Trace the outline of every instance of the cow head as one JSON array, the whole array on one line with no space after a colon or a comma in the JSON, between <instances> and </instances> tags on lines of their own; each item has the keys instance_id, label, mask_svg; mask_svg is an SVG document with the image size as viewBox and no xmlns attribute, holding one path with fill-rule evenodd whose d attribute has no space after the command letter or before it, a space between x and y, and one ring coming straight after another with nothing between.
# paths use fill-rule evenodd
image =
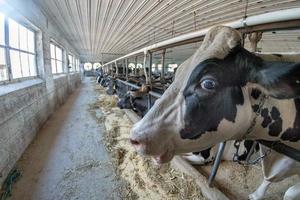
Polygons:
<instances>
[{"instance_id":1,"label":"cow head","mask_svg":"<svg viewBox=\"0 0 300 200\"><path fill-rule=\"evenodd\" d=\"M299 70L300 66L286 62L284 71L272 63L265 62L241 47L239 44L241 38L238 32L233 29L226 27L216 27L207 34L200 49L190 58L179 67L174 82L165 92L146 115L133 128L131 134L131 142L135 147L139 153L153 156L158 163L163 163L171 160L174 154L204 150L220 142L231 139L236 139L242 136L249 127L254 114L251 107L251 101L249 92L252 87L258 87L267 92L268 94L277 98L289 98L299 94L299 90L293 88L297 81L296 76L300 75ZM294 79L289 79L291 74L296 72ZM271 78L266 75L270 74Z\"/></svg>"},{"instance_id":2,"label":"cow head","mask_svg":"<svg viewBox=\"0 0 300 200\"><path fill-rule=\"evenodd\" d=\"M122 109L133 109L133 103L132 105L133 100L130 98L134 98L132 97L131 97L130 93L128 93L118 101L117 106Z\"/></svg>"}]
</instances>

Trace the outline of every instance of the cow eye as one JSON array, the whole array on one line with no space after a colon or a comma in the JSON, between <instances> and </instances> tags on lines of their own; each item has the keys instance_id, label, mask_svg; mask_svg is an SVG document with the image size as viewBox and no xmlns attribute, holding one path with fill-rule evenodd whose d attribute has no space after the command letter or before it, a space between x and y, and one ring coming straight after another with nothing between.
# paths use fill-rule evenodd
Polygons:
<instances>
[{"instance_id":1,"label":"cow eye","mask_svg":"<svg viewBox=\"0 0 300 200\"><path fill-rule=\"evenodd\" d=\"M214 89L216 84L215 83L214 81L210 79L205 79L207 80L203 80L201 83L201 86L203 89L210 90Z\"/></svg>"}]
</instances>

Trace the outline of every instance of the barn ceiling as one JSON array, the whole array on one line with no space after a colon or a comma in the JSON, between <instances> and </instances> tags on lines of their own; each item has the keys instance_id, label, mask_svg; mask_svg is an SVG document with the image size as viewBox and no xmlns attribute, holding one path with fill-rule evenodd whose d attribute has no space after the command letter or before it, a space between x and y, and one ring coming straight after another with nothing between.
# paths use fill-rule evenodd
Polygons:
<instances>
[{"instance_id":1,"label":"barn ceiling","mask_svg":"<svg viewBox=\"0 0 300 200\"><path fill-rule=\"evenodd\" d=\"M245 15L250 16L272 11L291 8L300 7L300 0L187 0L34 0L57 25L67 37L69 41L79 53L82 60L89 61L109 61L143 47L174 37L210 26L243 18Z\"/></svg>"}]
</instances>

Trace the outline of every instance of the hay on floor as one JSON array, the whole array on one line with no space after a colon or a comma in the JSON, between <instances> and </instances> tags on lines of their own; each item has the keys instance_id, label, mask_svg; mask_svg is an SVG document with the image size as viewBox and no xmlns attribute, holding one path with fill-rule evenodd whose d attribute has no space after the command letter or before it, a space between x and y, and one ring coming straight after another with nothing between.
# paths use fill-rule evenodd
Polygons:
<instances>
[{"instance_id":1,"label":"hay on floor","mask_svg":"<svg viewBox=\"0 0 300 200\"><path fill-rule=\"evenodd\" d=\"M119 178L126 181L127 185L126 187L122 188L123 192L122 198L125 199L200 199L205 199L201 194L201 192L192 178L171 168L169 164L159 167L154 164L150 158L143 157L137 154L132 146L128 141L130 130L133 124L131 122L122 110L116 107L117 97L107 95L104 89L100 85L95 85L95 90L99 92L99 96L97 101L90 105L90 109L98 121L104 124L106 131L105 135L103 137L107 151L111 154L116 171ZM96 113L100 111L103 115Z\"/></svg>"}]
</instances>

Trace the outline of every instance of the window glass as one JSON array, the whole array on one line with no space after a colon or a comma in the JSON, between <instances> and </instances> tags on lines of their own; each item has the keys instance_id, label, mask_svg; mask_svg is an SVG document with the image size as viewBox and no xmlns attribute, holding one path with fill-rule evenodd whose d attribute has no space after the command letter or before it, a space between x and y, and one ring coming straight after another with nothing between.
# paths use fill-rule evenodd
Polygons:
<instances>
[{"instance_id":1,"label":"window glass","mask_svg":"<svg viewBox=\"0 0 300 200\"><path fill-rule=\"evenodd\" d=\"M62 63L61 61L57 61L57 73L62 73L63 72L63 68Z\"/></svg>"},{"instance_id":2,"label":"window glass","mask_svg":"<svg viewBox=\"0 0 300 200\"><path fill-rule=\"evenodd\" d=\"M84 68L86 71L90 71L92 68L92 64L90 63L86 63L84 64Z\"/></svg>"},{"instance_id":3,"label":"window glass","mask_svg":"<svg viewBox=\"0 0 300 200\"><path fill-rule=\"evenodd\" d=\"M19 26L19 39L20 49L26 51L28 51L28 45L27 34L27 30L24 26L20 25Z\"/></svg>"},{"instance_id":4,"label":"window glass","mask_svg":"<svg viewBox=\"0 0 300 200\"><path fill-rule=\"evenodd\" d=\"M23 77L27 77L30 76L30 72L28 60L28 54L22 52L20 53L21 59L22 73Z\"/></svg>"},{"instance_id":5,"label":"window glass","mask_svg":"<svg viewBox=\"0 0 300 200\"><path fill-rule=\"evenodd\" d=\"M0 48L0 81L8 80L7 68L6 67L5 52L4 48Z\"/></svg>"},{"instance_id":6,"label":"window glass","mask_svg":"<svg viewBox=\"0 0 300 200\"><path fill-rule=\"evenodd\" d=\"M0 13L0 44L4 45L5 43L5 35L4 37L5 32L4 27L4 14Z\"/></svg>"},{"instance_id":7,"label":"window glass","mask_svg":"<svg viewBox=\"0 0 300 200\"><path fill-rule=\"evenodd\" d=\"M64 72L63 67L63 49L53 43L50 44L51 57L51 61L52 73L62 73Z\"/></svg>"},{"instance_id":8,"label":"window glass","mask_svg":"<svg viewBox=\"0 0 300 200\"><path fill-rule=\"evenodd\" d=\"M56 47L56 59L62 61L62 49L58 47Z\"/></svg>"},{"instance_id":9,"label":"window glass","mask_svg":"<svg viewBox=\"0 0 300 200\"><path fill-rule=\"evenodd\" d=\"M51 58L54 58L55 60L55 46L52 44L50 44L50 50Z\"/></svg>"},{"instance_id":10,"label":"window glass","mask_svg":"<svg viewBox=\"0 0 300 200\"><path fill-rule=\"evenodd\" d=\"M27 32L28 36L27 34L28 38L28 51L32 53L35 53L35 39L34 32L33 32L29 30Z\"/></svg>"},{"instance_id":11,"label":"window glass","mask_svg":"<svg viewBox=\"0 0 300 200\"><path fill-rule=\"evenodd\" d=\"M73 66L74 68L73 63L73 56L72 55L68 55L69 66L69 70L70 72L74 71Z\"/></svg>"},{"instance_id":12,"label":"window glass","mask_svg":"<svg viewBox=\"0 0 300 200\"><path fill-rule=\"evenodd\" d=\"M0 65L5 65L6 63L5 56L5 52L4 48L0 48Z\"/></svg>"},{"instance_id":13,"label":"window glass","mask_svg":"<svg viewBox=\"0 0 300 200\"><path fill-rule=\"evenodd\" d=\"M101 64L99 63L94 63L93 66L94 69L97 69L101 67Z\"/></svg>"},{"instance_id":14,"label":"window glass","mask_svg":"<svg viewBox=\"0 0 300 200\"><path fill-rule=\"evenodd\" d=\"M51 63L52 73L56 73L56 61L52 59L51 58Z\"/></svg>"},{"instance_id":15,"label":"window glass","mask_svg":"<svg viewBox=\"0 0 300 200\"><path fill-rule=\"evenodd\" d=\"M19 49L19 27L18 23L11 19L9 19L9 44L11 47Z\"/></svg>"},{"instance_id":16,"label":"window glass","mask_svg":"<svg viewBox=\"0 0 300 200\"><path fill-rule=\"evenodd\" d=\"M35 56L30 54L28 54L29 58L30 75L32 76L36 76L37 74L36 67Z\"/></svg>"},{"instance_id":17,"label":"window glass","mask_svg":"<svg viewBox=\"0 0 300 200\"><path fill-rule=\"evenodd\" d=\"M10 50L11 66L13 78L21 78L22 76L21 66L20 61L20 53L19 51L11 50Z\"/></svg>"}]
</instances>

